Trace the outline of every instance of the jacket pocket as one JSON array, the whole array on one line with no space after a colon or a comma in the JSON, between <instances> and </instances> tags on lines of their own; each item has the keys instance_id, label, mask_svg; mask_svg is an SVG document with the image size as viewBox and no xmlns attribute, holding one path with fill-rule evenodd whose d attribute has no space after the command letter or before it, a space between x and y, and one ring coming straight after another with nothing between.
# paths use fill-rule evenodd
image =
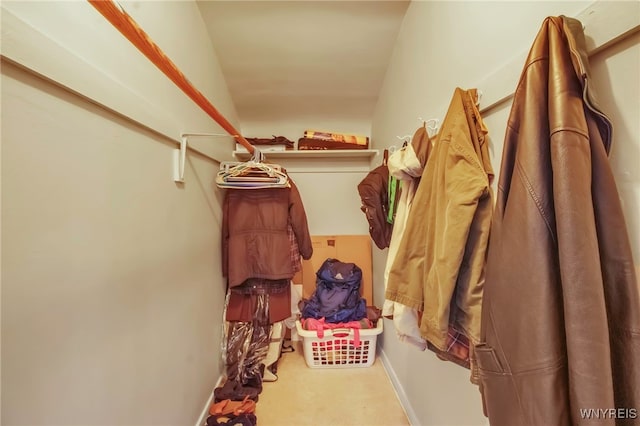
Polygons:
<instances>
[{"instance_id":1,"label":"jacket pocket","mask_svg":"<svg viewBox=\"0 0 640 426\"><path fill-rule=\"evenodd\" d=\"M511 375L505 371L494 349L484 343L480 343L474 347L474 350L480 378L480 389L482 400L484 413L489 419L491 426L530 426L524 419L523 413L520 407L518 389L514 386Z\"/></svg>"},{"instance_id":2,"label":"jacket pocket","mask_svg":"<svg viewBox=\"0 0 640 426\"><path fill-rule=\"evenodd\" d=\"M477 366L479 371L481 392L484 410L492 426L538 426L543 425L568 426L572 424L568 409L569 405L566 380L567 374L565 366L561 361L531 370L513 370L513 364L508 364L507 361L519 361L516 354L506 358L501 358L495 349L485 343L480 343L474 347Z\"/></svg>"},{"instance_id":3,"label":"jacket pocket","mask_svg":"<svg viewBox=\"0 0 640 426\"><path fill-rule=\"evenodd\" d=\"M504 374L505 372L496 354L494 349L488 346L484 343L481 343L475 346L475 355L479 371L482 375L483 372L490 373Z\"/></svg>"}]
</instances>

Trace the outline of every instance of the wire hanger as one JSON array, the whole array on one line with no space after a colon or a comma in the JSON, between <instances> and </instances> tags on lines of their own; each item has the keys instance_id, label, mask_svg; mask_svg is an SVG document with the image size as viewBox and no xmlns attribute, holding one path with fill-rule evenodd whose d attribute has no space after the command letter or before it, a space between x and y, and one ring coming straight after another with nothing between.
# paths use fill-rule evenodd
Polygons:
<instances>
[{"instance_id":1,"label":"wire hanger","mask_svg":"<svg viewBox=\"0 0 640 426\"><path fill-rule=\"evenodd\" d=\"M221 162L219 171L215 180L217 186L221 188L246 189L279 188L289 187L289 180L288 176L279 165L263 163L264 155L259 149L254 147L254 152L251 159L245 162Z\"/></svg>"},{"instance_id":2,"label":"wire hanger","mask_svg":"<svg viewBox=\"0 0 640 426\"><path fill-rule=\"evenodd\" d=\"M418 120L423 123L423 126L430 130L432 134L436 134L439 130L440 120L436 118L432 118L427 120L423 120L422 117L418 117Z\"/></svg>"}]
</instances>

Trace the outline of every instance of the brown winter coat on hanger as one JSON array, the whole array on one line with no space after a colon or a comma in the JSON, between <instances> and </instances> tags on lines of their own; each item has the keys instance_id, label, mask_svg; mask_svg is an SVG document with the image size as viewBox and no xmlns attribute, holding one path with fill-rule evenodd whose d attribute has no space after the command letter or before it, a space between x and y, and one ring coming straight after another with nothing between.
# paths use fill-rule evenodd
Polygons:
<instances>
[{"instance_id":1,"label":"brown winter coat on hanger","mask_svg":"<svg viewBox=\"0 0 640 426\"><path fill-rule=\"evenodd\" d=\"M290 222L297 241L300 255L305 259L312 257L313 249L305 211L299 191L290 178L290 188L238 189L229 189L226 193L223 208L222 243L222 259L223 275L228 277L228 287L236 287L249 278L260 278L272 280L293 278L295 272L292 260L291 249L287 228Z\"/></svg>"},{"instance_id":2,"label":"brown winter coat on hanger","mask_svg":"<svg viewBox=\"0 0 640 426\"><path fill-rule=\"evenodd\" d=\"M535 425L591 425L638 424L629 410L640 408L640 303L632 256L621 205L608 159L611 137L611 123L596 104L590 79L583 31L579 21L565 17L550 17L545 20L532 46L516 91L508 123L489 247L482 314L482 342L475 349L486 413L492 426ZM586 418L589 410L608 410L598 421Z\"/></svg>"}]
</instances>

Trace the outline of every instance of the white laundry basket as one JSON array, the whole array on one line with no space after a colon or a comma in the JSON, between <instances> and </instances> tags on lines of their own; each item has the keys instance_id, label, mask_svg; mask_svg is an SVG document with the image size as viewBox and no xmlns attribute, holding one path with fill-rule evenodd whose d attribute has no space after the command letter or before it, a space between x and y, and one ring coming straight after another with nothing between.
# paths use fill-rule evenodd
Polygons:
<instances>
[{"instance_id":1,"label":"white laundry basket","mask_svg":"<svg viewBox=\"0 0 640 426\"><path fill-rule=\"evenodd\" d=\"M311 368L340 368L369 367L375 362L377 337L383 330L383 322L381 317L377 322L376 328L370 329L358 329L360 344L356 346L354 329L332 329L324 330L324 336L319 338L316 330L305 330L300 321L296 321L296 329L303 342L303 350L306 363Z\"/></svg>"}]
</instances>

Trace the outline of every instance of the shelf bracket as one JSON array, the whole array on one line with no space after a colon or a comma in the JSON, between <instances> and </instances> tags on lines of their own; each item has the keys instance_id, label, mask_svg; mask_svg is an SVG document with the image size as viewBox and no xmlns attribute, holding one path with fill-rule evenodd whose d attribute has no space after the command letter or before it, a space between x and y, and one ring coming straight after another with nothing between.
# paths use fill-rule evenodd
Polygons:
<instances>
[{"instance_id":1,"label":"shelf bracket","mask_svg":"<svg viewBox=\"0 0 640 426\"><path fill-rule=\"evenodd\" d=\"M187 136L183 135L181 137L180 148L173 150L173 177L174 181L180 183L184 183L184 177L186 157L187 145Z\"/></svg>"}]
</instances>

